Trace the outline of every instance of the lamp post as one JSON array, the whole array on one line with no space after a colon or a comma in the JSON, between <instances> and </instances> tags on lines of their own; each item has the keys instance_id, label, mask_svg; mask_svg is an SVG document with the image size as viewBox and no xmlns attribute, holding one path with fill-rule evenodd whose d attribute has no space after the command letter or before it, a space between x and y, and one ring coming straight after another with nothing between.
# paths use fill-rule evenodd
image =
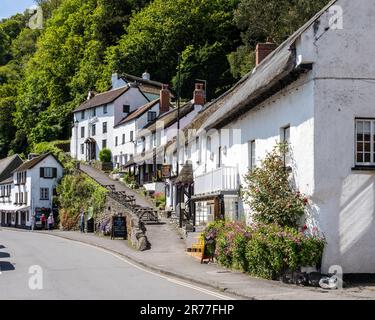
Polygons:
<instances>
[{"instance_id":1,"label":"lamp post","mask_svg":"<svg viewBox=\"0 0 375 320\"><path fill-rule=\"evenodd\" d=\"M177 156L177 177L179 174L179 162L180 156L179 158L180 146L180 107L181 85L181 54L179 54L178 57L178 77L177 98L177 136L176 140ZM176 185L176 193L177 205L179 209L179 227L182 228L183 222L183 218L181 206L181 192L180 188Z\"/></svg>"}]
</instances>

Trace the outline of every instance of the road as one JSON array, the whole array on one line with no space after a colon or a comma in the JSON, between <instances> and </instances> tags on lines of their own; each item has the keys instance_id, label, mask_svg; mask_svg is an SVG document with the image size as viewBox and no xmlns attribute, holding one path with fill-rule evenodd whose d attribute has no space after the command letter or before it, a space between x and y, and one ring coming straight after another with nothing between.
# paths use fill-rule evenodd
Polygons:
<instances>
[{"instance_id":1,"label":"road","mask_svg":"<svg viewBox=\"0 0 375 320\"><path fill-rule=\"evenodd\" d=\"M111 252L99 248L76 242L43 234L24 231L12 231L0 229L0 300L9 299L61 299L65 300L74 299L97 299L104 300L108 299L145 300L207 300L228 299L232 298L227 295L171 278L151 272L128 261L124 258Z\"/></svg>"}]
</instances>

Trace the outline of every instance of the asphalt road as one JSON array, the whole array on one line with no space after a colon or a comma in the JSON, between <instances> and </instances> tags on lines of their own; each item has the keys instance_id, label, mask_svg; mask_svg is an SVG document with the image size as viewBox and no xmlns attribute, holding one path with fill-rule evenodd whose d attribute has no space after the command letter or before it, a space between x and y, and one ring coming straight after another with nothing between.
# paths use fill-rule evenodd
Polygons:
<instances>
[{"instance_id":1,"label":"asphalt road","mask_svg":"<svg viewBox=\"0 0 375 320\"><path fill-rule=\"evenodd\" d=\"M122 257L101 249L76 242L47 235L29 232L11 231L0 229L0 300L7 299L88 299L165 300L202 300L231 299L227 295L171 278L151 272L128 261Z\"/></svg>"}]
</instances>

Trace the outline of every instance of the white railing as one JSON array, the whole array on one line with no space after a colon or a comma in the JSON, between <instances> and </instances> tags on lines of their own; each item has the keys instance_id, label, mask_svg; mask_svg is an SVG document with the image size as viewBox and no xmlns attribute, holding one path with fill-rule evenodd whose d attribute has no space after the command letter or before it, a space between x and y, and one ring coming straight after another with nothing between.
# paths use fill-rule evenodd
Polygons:
<instances>
[{"instance_id":1,"label":"white railing","mask_svg":"<svg viewBox=\"0 0 375 320\"><path fill-rule=\"evenodd\" d=\"M217 192L222 191L235 191L239 190L239 175L237 167L222 167L212 171L196 177L194 180L194 194L197 195L208 194Z\"/></svg>"}]
</instances>

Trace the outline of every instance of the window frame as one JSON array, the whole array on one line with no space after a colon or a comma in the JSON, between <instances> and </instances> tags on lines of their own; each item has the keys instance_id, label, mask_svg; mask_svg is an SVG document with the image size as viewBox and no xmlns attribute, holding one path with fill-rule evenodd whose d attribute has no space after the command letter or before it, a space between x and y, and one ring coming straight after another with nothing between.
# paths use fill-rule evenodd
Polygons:
<instances>
[{"instance_id":1,"label":"window frame","mask_svg":"<svg viewBox=\"0 0 375 320\"><path fill-rule=\"evenodd\" d=\"M355 118L354 129L354 162L356 167L374 167L375 165L375 118ZM359 141L358 138L358 123L360 122L364 123L369 121L370 125L370 142L369 140L370 146L370 151L366 152L365 144L366 144L366 140L363 140ZM365 158L366 153L370 154L370 162L364 162L366 161L360 162L358 160L358 154L361 153L363 157L363 160L365 160L364 156ZM358 151L358 146L359 142L363 144L363 148L362 151ZM365 136L364 130L361 135Z\"/></svg>"},{"instance_id":2,"label":"window frame","mask_svg":"<svg viewBox=\"0 0 375 320\"><path fill-rule=\"evenodd\" d=\"M49 193L49 188L43 187L41 187L40 190L40 200L50 200Z\"/></svg>"},{"instance_id":3,"label":"window frame","mask_svg":"<svg viewBox=\"0 0 375 320\"><path fill-rule=\"evenodd\" d=\"M256 168L256 140L254 139L248 141L248 168L251 172L252 171Z\"/></svg>"},{"instance_id":4,"label":"window frame","mask_svg":"<svg viewBox=\"0 0 375 320\"><path fill-rule=\"evenodd\" d=\"M147 121L150 122L154 121L156 119L157 115L156 111L148 111L147 116Z\"/></svg>"},{"instance_id":5,"label":"window frame","mask_svg":"<svg viewBox=\"0 0 375 320\"><path fill-rule=\"evenodd\" d=\"M109 131L108 130L107 122L103 122L102 124L102 128L103 134L105 134Z\"/></svg>"},{"instance_id":6,"label":"window frame","mask_svg":"<svg viewBox=\"0 0 375 320\"><path fill-rule=\"evenodd\" d=\"M85 138L85 128L83 125L81 128L81 135L80 133L81 138Z\"/></svg>"}]
</instances>

